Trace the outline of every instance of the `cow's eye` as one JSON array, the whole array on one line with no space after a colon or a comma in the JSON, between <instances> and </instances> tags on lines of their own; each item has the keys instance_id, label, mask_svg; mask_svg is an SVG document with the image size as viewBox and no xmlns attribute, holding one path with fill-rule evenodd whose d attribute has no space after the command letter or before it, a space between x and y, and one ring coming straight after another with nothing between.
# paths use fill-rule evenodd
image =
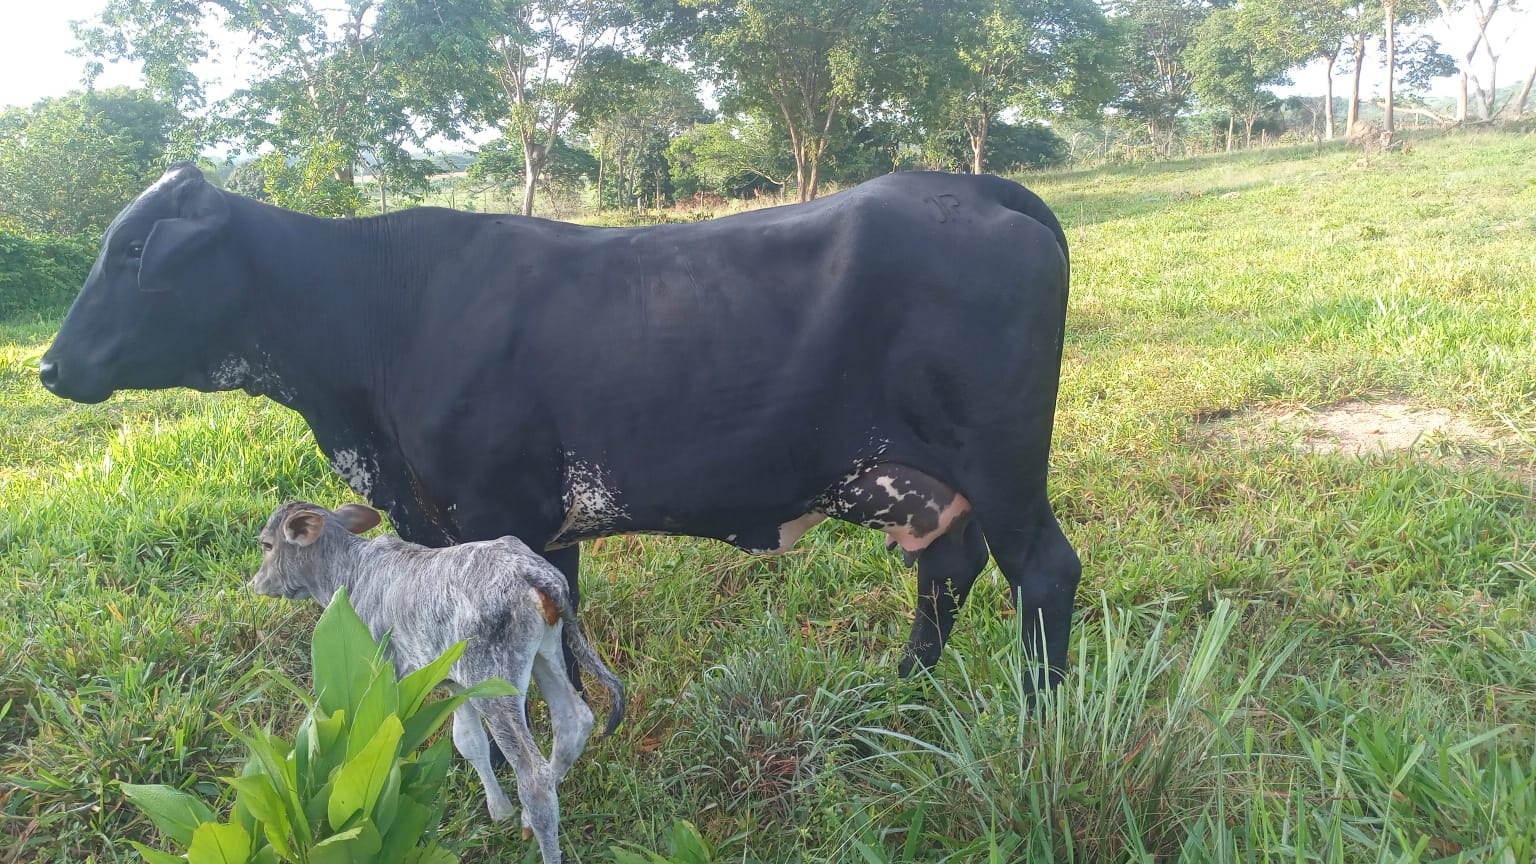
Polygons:
<instances>
[{"instance_id":1,"label":"cow's eye","mask_svg":"<svg viewBox=\"0 0 1536 864\"><path fill-rule=\"evenodd\" d=\"M144 248L144 244L139 241L134 241L129 243L126 249L127 256L131 259L137 259L141 258Z\"/></svg>"},{"instance_id":2,"label":"cow's eye","mask_svg":"<svg viewBox=\"0 0 1536 864\"><path fill-rule=\"evenodd\" d=\"M260 544L263 551L268 552L272 551L273 545L271 542L263 540Z\"/></svg>"}]
</instances>

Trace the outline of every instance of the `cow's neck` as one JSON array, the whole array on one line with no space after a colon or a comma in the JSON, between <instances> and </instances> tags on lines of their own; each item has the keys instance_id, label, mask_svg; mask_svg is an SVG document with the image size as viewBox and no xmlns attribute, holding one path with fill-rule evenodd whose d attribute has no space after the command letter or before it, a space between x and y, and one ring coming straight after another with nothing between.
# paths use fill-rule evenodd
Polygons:
<instances>
[{"instance_id":1,"label":"cow's neck","mask_svg":"<svg viewBox=\"0 0 1536 864\"><path fill-rule=\"evenodd\" d=\"M259 290L248 331L234 342L230 363L243 377L235 385L301 412L331 464L354 491L390 515L398 530L411 541L437 546L455 541L454 529L425 502L407 494L415 485L410 468L393 443L392 421L382 410L385 389L395 369L408 368L407 341L398 330L417 319L415 286L422 281L395 235L404 230L400 219L318 219L239 199L235 209L249 243L252 283Z\"/></svg>"},{"instance_id":2,"label":"cow's neck","mask_svg":"<svg viewBox=\"0 0 1536 864\"><path fill-rule=\"evenodd\" d=\"M233 352L233 362L249 366L243 386L307 414L334 405L351 407L377 393L394 362L391 349L400 344L396 327L415 318L409 269L400 261L399 244L393 243L391 219L319 219L242 200L237 210L250 255L249 266L256 291L249 330Z\"/></svg>"}]
</instances>

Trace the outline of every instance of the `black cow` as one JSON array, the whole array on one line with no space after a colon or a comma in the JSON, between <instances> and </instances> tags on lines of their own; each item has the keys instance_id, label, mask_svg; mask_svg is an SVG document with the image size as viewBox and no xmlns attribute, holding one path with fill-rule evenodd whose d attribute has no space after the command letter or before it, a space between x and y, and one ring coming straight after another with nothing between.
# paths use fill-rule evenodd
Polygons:
<instances>
[{"instance_id":1,"label":"black cow","mask_svg":"<svg viewBox=\"0 0 1536 864\"><path fill-rule=\"evenodd\" d=\"M122 211L104 235L100 256L41 365L41 381L59 396L94 403L123 388L243 389L300 411L335 470L413 542L437 546L513 534L543 549L577 590L578 540L646 531L714 538L753 552L785 551L813 524L828 516L883 530L918 564L918 607L901 673L936 662L960 606L991 551L1016 596L1026 651L1038 658L1042 630L1053 683L1064 668L1079 561L1047 502L1047 465L1060 367L1069 270L1065 236L1051 211L1031 191L999 177L893 174L821 200L684 225L605 230L531 218L420 208L374 218L329 220L289 212L218 190L191 164L178 164Z\"/></svg>"}]
</instances>

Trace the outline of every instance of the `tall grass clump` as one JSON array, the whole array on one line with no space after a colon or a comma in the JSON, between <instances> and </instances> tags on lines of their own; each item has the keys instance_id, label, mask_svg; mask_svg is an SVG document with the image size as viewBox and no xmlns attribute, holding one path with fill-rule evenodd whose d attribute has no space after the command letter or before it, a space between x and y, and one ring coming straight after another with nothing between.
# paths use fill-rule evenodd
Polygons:
<instances>
[{"instance_id":1,"label":"tall grass clump","mask_svg":"<svg viewBox=\"0 0 1536 864\"><path fill-rule=\"evenodd\" d=\"M1530 861L1536 836L1536 741L1514 725L1479 731L1426 710L1426 695L1411 688L1400 713L1360 699L1337 664L1321 677L1291 671L1305 642L1282 627L1256 642L1240 638L1241 607L1222 598L1192 632L1175 638L1166 609L1101 609L1099 620L1080 629L1073 641L1077 664L1056 691L1032 692L1029 669L1016 651L992 655L981 668L959 656L954 678L931 678L932 697L899 706L899 724L858 729L870 753L847 769L869 796L847 822L849 861L1235 861Z\"/></svg>"},{"instance_id":2,"label":"tall grass clump","mask_svg":"<svg viewBox=\"0 0 1536 864\"><path fill-rule=\"evenodd\" d=\"M676 700L676 712L683 722L671 737L665 768L676 794L693 801L706 812L718 808L742 832L785 831L811 836L823 829L833 812L827 802L841 799L839 768L855 754L857 729L878 717L883 707L882 693L889 685L873 678L845 656L794 643L774 619L767 619L741 633L744 646L702 672Z\"/></svg>"},{"instance_id":3,"label":"tall grass clump","mask_svg":"<svg viewBox=\"0 0 1536 864\"><path fill-rule=\"evenodd\" d=\"M1196 632L1185 656L1167 633L1167 617L1152 610L1104 611L1097 623L1080 628L1074 640L1077 664L1059 689L1036 693L1030 683L1035 673L1016 650L987 657L988 676L978 677L971 662L956 656L957 674L953 680L931 679L932 697L900 706L901 728L869 726L858 731L873 753L855 769L875 788L892 767L895 779L884 797L873 799L871 808L905 810L919 801L931 818L940 815L950 838L938 844L946 860L971 861L1002 853L1010 860L1114 861L1130 850L1139 857L1178 854L1186 840L1202 831L1225 831L1227 789L1240 766L1239 741L1255 689L1267 685L1294 645L1286 645L1245 658L1233 658L1232 632L1240 616L1231 602L1222 600Z\"/></svg>"}]
</instances>

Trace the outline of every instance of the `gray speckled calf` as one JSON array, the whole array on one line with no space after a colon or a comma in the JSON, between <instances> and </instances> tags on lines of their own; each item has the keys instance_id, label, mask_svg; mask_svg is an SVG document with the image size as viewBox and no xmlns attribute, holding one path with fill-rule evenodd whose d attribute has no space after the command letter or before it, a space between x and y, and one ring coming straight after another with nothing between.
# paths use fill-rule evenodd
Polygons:
<instances>
[{"instance_id":1,"label":"gray speckled calf","mask_svg":"<svg viewBox=\"0 0 1536 864\"><path fill-rule=\"evenodd\" d=\"M483 718L502 751L510 756L516 773L525 836L536 835L545 864L559 862L557 785L583 750L594 724L593 714L569 681L562 653L562 625L579 664L609 689L613 703L605 734L611 733L623 718L624 688L587 642L578 627L562 573L513 536L433 550L387 535L368 540L355 536L380 524L380 515L370 507L348 503L334 512L307 502L289 502L273 513L260 535L264 558L251 586L259 594L329 603L337 589L346 586L351 604L377 640L389 631L391 654L400 675L421 668L459 641L468 640L465 652L451 669L450 680L464 687L497 676L517 687L520 695L470 700L454 714L453 737L456 748L476 769L484 785L492 819L508 818L513 808L494 776ZM548 704L554 736L551 758L546 762L526 723L524 700L531 674Z\"/></svg>"}]
</instances>

